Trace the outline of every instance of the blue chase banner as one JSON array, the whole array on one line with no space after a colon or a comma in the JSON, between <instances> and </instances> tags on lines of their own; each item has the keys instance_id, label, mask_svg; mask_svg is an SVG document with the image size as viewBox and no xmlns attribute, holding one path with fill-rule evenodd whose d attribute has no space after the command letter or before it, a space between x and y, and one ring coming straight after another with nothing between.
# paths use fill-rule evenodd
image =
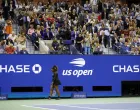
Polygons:
<instances>
[{"instance_id":1,"label":"blue chase banner","mask_svg":"<svg viewBox=\"0 0 140 110\"><path fill-rule=\"evenodd\" d=\"M72 92L64 92L63 90L63 86L83 86L83 92L88 96L121 96L121 82L124 81L136 81L140 80L140 56L93 56L71 55L18 55L0 55L0 81L1 93L4 94L8 94L9 97L32 96L47 96L49 95L51 80L52 82L52 74L51 69L53 65L58 65L59 69L59 77L62 83L60 87L60 91L62 96L67 97L67 96L71 96ZM12 93L11 91L11 87L33 87L36 86L43 87L43 92L39 93ZM112 86L112 91L102 92L93 91L92 88L94 86Z\"/></svg>"}]
</instances>

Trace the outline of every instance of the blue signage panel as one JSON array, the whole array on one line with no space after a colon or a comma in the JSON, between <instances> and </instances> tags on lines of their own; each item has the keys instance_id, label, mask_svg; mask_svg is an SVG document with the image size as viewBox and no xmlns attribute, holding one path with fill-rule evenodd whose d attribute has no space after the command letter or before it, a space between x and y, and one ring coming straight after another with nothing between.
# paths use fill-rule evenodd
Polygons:
<instances>
[{"instance_id":1,"label":"blue signage panel","mask_svg":"<svg viewBox=\"0 0 140 110\"><path fill-rule=\"evenodd\" d=\"M63 92L63 86L83 86L83 92L88 94L86 95L89 96L121 96L121 81L132 81L132 80L136 81L140 80L140 56L93 56L71 55L19 55L0 55L0 85L2 94L7 94L12 95L14 96L23 94L24 96L28 95L30 96L34 94L32 93L28 94L24 93L11 93L11 87L27 87L42 86L43 88L43 92L41 93L35 93L37 94L41 96L41 95L45 95L45 96L49 95L51 80L52 82L52 74L51 69L53 65L58 65L59 69L59 77L61 81L62 85L60 87L60 91L62 96L71 96L71 92ZM92 86L112 86L112 91L108 92L100 92L94 91L92 90Z\"/></svg>"}]
</instances>

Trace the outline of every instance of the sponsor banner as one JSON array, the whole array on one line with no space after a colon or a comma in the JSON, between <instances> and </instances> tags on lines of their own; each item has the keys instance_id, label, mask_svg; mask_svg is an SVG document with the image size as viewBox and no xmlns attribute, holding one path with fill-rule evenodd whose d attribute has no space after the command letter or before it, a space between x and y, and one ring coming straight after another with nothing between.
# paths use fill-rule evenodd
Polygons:
<instances>
[{"instance_id":1,"label":"sponsor banner","mask_svg":"<svg viewBox=\"0 0 140 110\"><path fill-rule=\"evenodd\" d=\"M59 66L58 67L58 72L59 78L62 84L61 86L60 84L60 89L61 95L65 94L71 96L71 92L64 92L64 86L82 86L83 88L83 92L86 93L91 96L107 95L114 96L121 96L121 82L124 81L139 81L140 79L140 56L92 56L70 55L0 55L0 86L2 89L1 93L4 94L11 94L11 87L34 87L36 86L43 87L43 91L42 94L45 94L50 92L50 86L52 82L52 73L51 68L55 65ZM112 90L108 93L104 92L104 94L101 92L93 91L92 88L94 86L112 86ZM55 91L53 95L55 96Z\"/></svg>"},{"instance_id":2,"label":"sponsor banner","mask_svg":"<svg viewBox=\"0 0 140 110\"><path fill-rule=\"evenodd\" d=\"M87 98L87 97L86 93L80 92L76 93L72 93L72 98Z\"/></svg>"},{"instance_id":3,"label":"sponsor banner","mask_svg":"<svg viewBox=\"0 0 140 110\"><path fill-rule=\"evenodd\" d=\"M54 97L58 94L56 94L56 90L53 90L53 92L52 96Z\"/></svg>"},{"instance_id":4,"label":"sponsor banner","mask_svg":"<svg viewBox=\"0 0 140 110\"><path fill-rule=\"evenodd\" d=\"M6 95L0 95L0 100L7 100L8 98L8 96Z\"/></svg>"}]
</instances>

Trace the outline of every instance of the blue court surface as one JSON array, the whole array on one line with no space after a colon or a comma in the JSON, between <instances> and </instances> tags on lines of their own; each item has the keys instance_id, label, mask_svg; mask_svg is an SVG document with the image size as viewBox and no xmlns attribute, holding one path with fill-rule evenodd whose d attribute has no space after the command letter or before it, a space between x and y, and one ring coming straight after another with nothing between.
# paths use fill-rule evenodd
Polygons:
<instances>
[{"instance_id":1,"label":"blue court surface","mask_svg":"<svg viewBox=\"0 0 140 110\"><path fill-rule=\"evenodd\" d=\"M28 107L41 109L52 110L140 110L140 103L107 103L109 104L105 103L103 104L46 104L40 105L42 104L32 105L21 105L23 106L28 108Z\"/></svg>"}]
</instances>

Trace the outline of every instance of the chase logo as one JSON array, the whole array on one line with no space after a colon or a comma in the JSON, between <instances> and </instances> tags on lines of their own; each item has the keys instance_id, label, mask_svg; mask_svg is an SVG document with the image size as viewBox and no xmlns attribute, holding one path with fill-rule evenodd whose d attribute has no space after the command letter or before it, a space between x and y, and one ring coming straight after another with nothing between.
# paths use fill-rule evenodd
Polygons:
<instances>
[{"instance_id":1,"label":"chase logo","mask_svg":"<svg viewBox=\"0 0 140 110\"><path fill-rule=\"evenodd\" d=\"M41 65L37 64L32 65L34 66L30 65L0 65L0 73L32 73L37 74L41 73L42 69Z\"/></svg>"},{"instance_id":2,"label":"chase logo","mask_svg":"<svg viewBox=\"0 0 140 110\"><path fill-rule=\"evenodd\" d=\"M82 58L76 58L78 59L74 59L69 63L72 64L75 66L80 67L84 67L86 63L84 59Z\"/></svg>"},{"instance_id":3,"label":"chase logo","mask_svg":"<svg viewBox=\"0 0 140 110\"><path fill-rule=\"evenodd\" d=\"M42 68L39 64L35 64L32 68L32 70L35 74L39 74L42 70Z\"/></svg>"}]
</instances>

